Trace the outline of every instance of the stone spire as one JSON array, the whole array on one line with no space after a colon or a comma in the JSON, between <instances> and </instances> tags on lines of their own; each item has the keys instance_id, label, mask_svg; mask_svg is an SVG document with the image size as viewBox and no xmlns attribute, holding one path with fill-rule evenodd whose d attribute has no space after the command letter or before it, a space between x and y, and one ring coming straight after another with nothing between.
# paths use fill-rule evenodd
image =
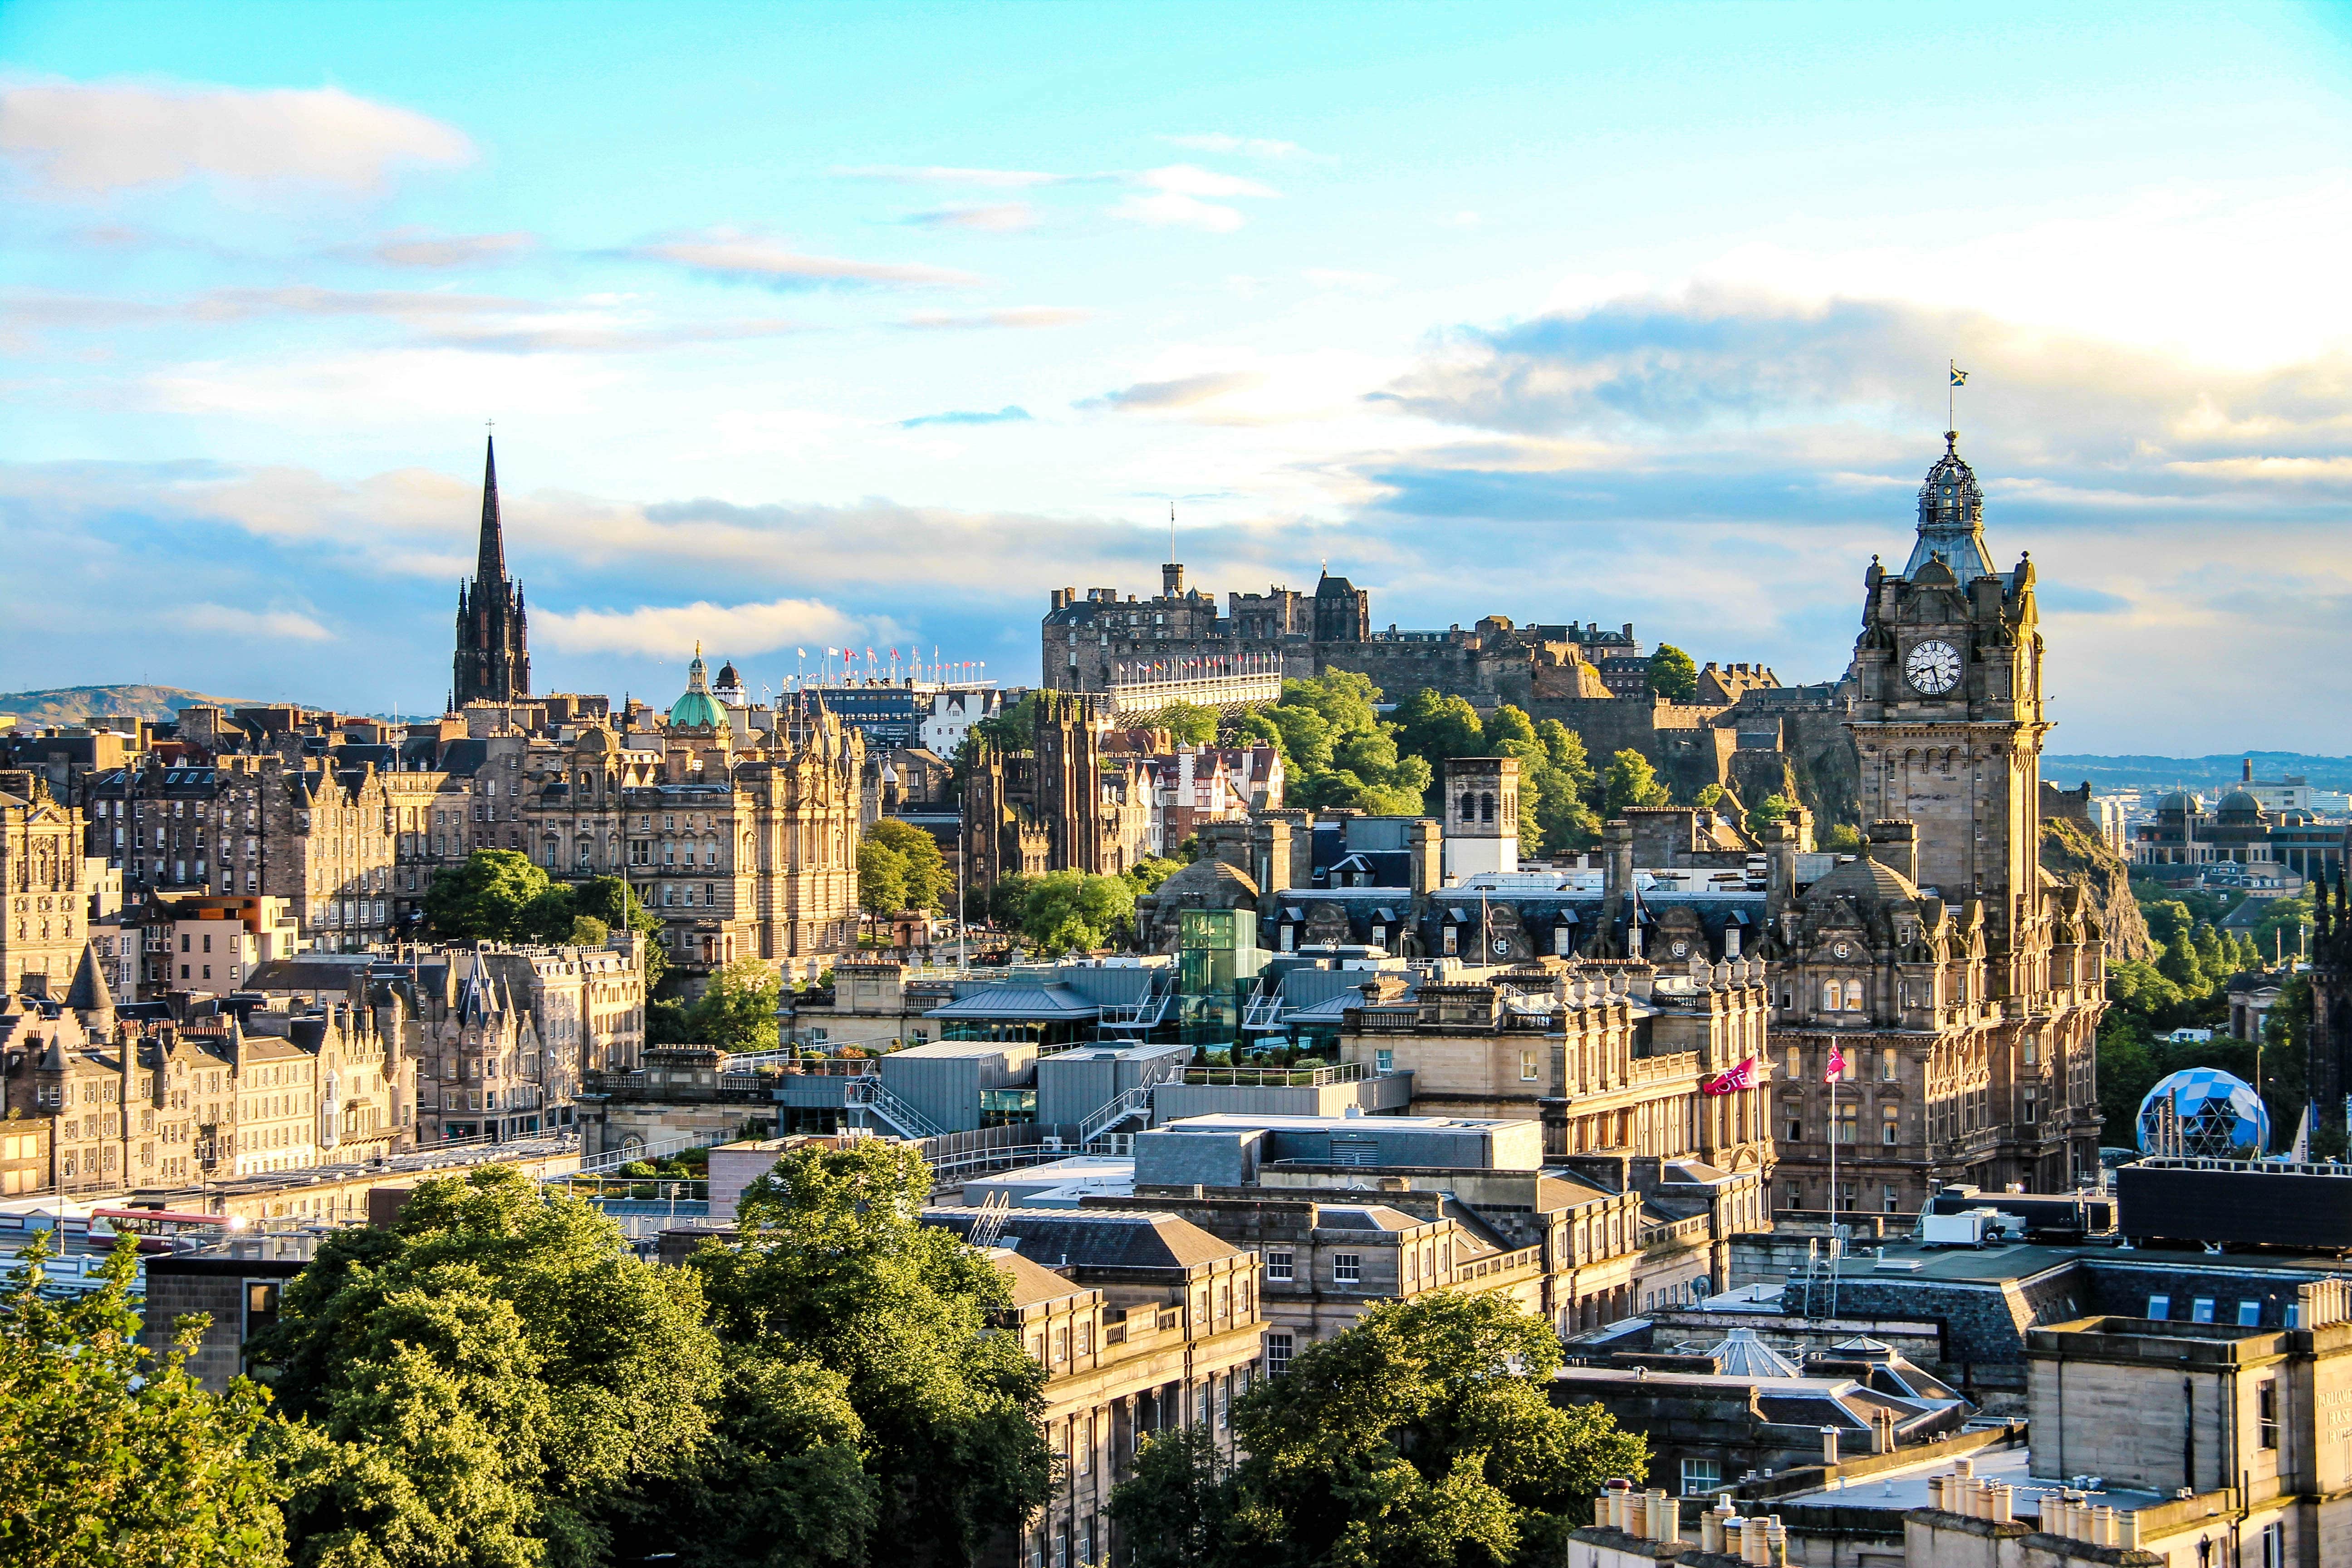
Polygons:
<instances>
[{"instance_id":1,"label":"stone spire","mask_svg":"<svg viewBox=\"0 0 2352 1568\"><path fill-rule=\"evenodd\" d=\"M494 440L486 437L486 463L476 579L479 584L502 583L506 574L503 549L502 530L496 479Z\"/></svg>"},{"instance_id":2,"label":"stone spire","mask_svg":"<svg viewBox=\"0 0 2352 1568\"><path fill-rule=\"evenodd\" d=\"M101 1030L110 1030L116 1016L110 986L96 956L93 944L86 942L64 1005L75 1013L86 1026Z\"/></svg>"}]
</instances>

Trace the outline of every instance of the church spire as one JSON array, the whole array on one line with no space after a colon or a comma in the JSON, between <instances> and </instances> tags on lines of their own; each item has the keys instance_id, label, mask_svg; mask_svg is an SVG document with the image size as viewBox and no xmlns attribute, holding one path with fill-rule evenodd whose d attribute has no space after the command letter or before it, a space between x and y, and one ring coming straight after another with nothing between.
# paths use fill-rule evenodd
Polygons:
<instances>
[{"instance_id":1,"label":"church spire","mask_svg":"<svg viewBox=\"0 0 2352 1568\"><path fill-rule=\"evenodd\" d=\"M486 463L477 574L477 583L499 583L505 579L503 545L495 468L494 438L486 437Z\"/></svg>"}]
</instances>

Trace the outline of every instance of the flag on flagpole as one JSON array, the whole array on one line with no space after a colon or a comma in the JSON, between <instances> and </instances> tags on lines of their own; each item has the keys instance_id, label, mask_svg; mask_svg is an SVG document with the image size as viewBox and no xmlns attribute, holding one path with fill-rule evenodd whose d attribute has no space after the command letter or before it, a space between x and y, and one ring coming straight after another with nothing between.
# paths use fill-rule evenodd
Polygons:
<instances>
[{"instance_id":1,"label":"flag on flagpole","mask_svg":"<svg viewBox=\"0 0 2352 1568\"><path fill-rule=\"evenodd\" d=\"M1956 363L1948 363L1950 385L1956 387L1966 384L1969 373L1958 368Z\"/></svg>"},{"instance_id":2,"label":"flag on flagpole","mask_svg":"<svg viewBox=\"0 0 2352 1568\"><path fill-rule=\"evenodd\" d=\"M1750 1056L1733 1068L1701 1084L1702 1092L1710 1096L1719 1096L1755 1087L1757 1061Z\"/></svg>"},{"instance_id":3,"label":"flag on flagpole","mask_svg":"<svg viewBox=\"0 0 2352 1568\"><path fill-rule=\"evenodd\" d=\"M1846 1059L1840 1046L1832 1044L1825 1067L1824 1081L1833 1083L1842 1079L1846 1068Z\"/></svg>"}]
</instances>

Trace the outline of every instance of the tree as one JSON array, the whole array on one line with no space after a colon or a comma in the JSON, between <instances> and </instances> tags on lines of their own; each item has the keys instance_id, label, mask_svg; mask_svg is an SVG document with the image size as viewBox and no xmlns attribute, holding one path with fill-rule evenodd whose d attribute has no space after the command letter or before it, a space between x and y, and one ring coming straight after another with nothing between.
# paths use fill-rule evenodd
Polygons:
<instances>
[{"instance_id":1,"label":"tree","mask_svg":"<svg viewBox=\"0 0 2352 1568\"><path fill-rule=\"evenodd\" d=\"M1775 793L1767 795L1748 812L1748 822L1751 827L1781 822L1789 818L1796 809L1796 804L1784 795Z\"/></svg>"},{"instance_id":2,"label":"tree","mask_svg":"<svg viewBox=\"0 0 2352 1568\"><path fill-rule=\"evenodd\" d=\"M1528 853L1586 848L1601 841L1601 821L1588 801L1597 784L1581 738L1557 720L1546 720L1535 726L1535 734L1542 752L1523 762L1523 782L1531 779L1537 795L1532 812L1538 837L1527 843Z\"/></svg>"},{"instance_id":3,"label":"tree","mask_svg":"<svg viewBox=\"0 0 2352 1568\"><path fill-rule=\"evenodd\" d=\"M1016 1528L1047 1497L1054 1470L1038 1426L1045 1374L1015 1336L986 1331L1010 1302L1009 1287L993 1264L951 1232L921 1223L931 1174L915 1148L881 1140L860 1140L843 1149L796 1148L742 1194L735 1242L706 1244L689 1261L705 1286L715 1328L735 1353L783 1362L821 1362L839 1376L843 1395L860 1426L865 1473L871 1479L874 1523L867 1559L875 1563L961 1563L995 1531Z\"/></svg>"},{"instance_id":4,"label":"tree","mask_svg":"<svg viewBox=\"0 0 2352 1568\"><path fill-rule=\"evenodd\" d=\"M1125 878L1091 875L1075 870L1046 873L1029 880L1018 921L1024 936L1041 950L1050 953L1097 949L1130 928L1137 892L1135 884Z\"/></svg>"},{"instance_id":5,"label":"tree","mask_svg":"<svg viewBox=\"0 0 2352 1568\"><path fill-rule=\"evenodd\" d=\"M1483 742L1486 752L1498 755L1528 756L1538 744L1535 726L1524 710L1512 704L1502 704L1483 726Z\"/></svg>"},{"instance_id":6,"label":"tree","mask_svg":"<svg viewBox=\"0 0 2352 1568\"><path fill-rule=\"evenodd\" d=\"M198 1316L178 1319L172 1348L159 1356L138 1344L139 1319L129 1300L140 1257L128 1237L104 1260L97 1289L54 1301L42 1294L49 1253L45 1233L36 1232L0 1301L0 1560L26 1568L80 1568L86 1564L165 1564L208 1568L272 1568L286 1562L280 1482L268 1459L248 1448L264 1424L268 1394L241 1376L221 1395L205 1393L184 1367L208 1321Z\"/></svg>"},{"instance_id":7,"label":"tree","mask_svg":"<svg viewBox=\"0 0 2352 1568\"><path fill-rule=\"evenodd\" d=\"M1128 869L1126 876L1134 882L1139 894L1156 891L1170 877L1182 868L1184 862L1174 858L1147 856Z\"/></svg>"},{"instance_id":8,"label":"tree","mask_svg":"<svg viewBox=\"0 0 2352 1568\"><path fill-rule=\"evenodd\" d=\"M1263 709L1254 709L1242 716L1235 728L1234 736L1236 742L1243 745L1268 744L1287 760L1286 745L1280 727Z\"/></svg>"},{"instance_id":9,"label":"tree","mask_svg":"<svg viewBox=\"0 0 2352 1568\"><path fill-rule=\"evenodd\" d=\"M660 982L667 967L667 951L662 939L663 922L645 906L628 882L619 876L594 877L572 888L575 915L602 921L610 931L625 931L645 938L640 947L644 968L644 981L648 995Z\"/></svg>"},{"instance_id":10,"label":"tree","mask_svg":"<svg viewBox=\"0 0 2352 1568\"><path fill-rule=\"evenodd\" d=\"M1690 655L1672 645L1661 644L1648 660L1647 679L1651 690L1671 701L1686 702L1696 697L1697 668Z\"/></svg>"},{"instance_id":11,"label":"tree","mask_svg":"<svg viewBox=\"0 0 2352 1568\"><path fill-rule=\"evenodd\" d=\"M1218 715L1215 710L1186 702L1175 702L1162 710L1149 721L1150 726L1167 729L1175 743L1202 747L1215 744L1218 730Z\"/></svg>"},{"instance_id":12,"label":"tree","mask_svg":"<svg viewBox=\"0 0 2352 1568\"><path fill-rule=\"evenodd\" d=\"M1284 703L1260 710L1258 713L1278 731L1284 754L1295 769L1308 775L1329 768L1336 742L1328 721L1311 707Z\"/></svg>"},{"instance_id":13,"label":"tree","mask_svg":"<svg viewBox=\"0 0 2352 1568\"><path fill-rule=\"evenodd\" d=\"M1859 828L1849 823L1833 823L1820 836L1819 846L1822 850L1839 853L1858 853L1864 848L1864 841Z\"/></svg>"},{"instance_id":14,"label":"tree","mask_svg":"<svg viewBox=\"0 0 2352 1568\"><path fill-rule=\"evenodd\" d=\"M859 904L867 913L884 918L908 906L909 896L908 868L903 857L890 846L867 842L860 846L857 877Z\"/></svg>"},{"instance_id":15,"label":"tree","mask_svg":"<svg viewBox=\"0 0 2352 1568\"><path fill-rule=\"evenodd\" d=\"M1656 806L1668 805L1669 792L1657 779L1653 766L1637 752L1627 748L1613 754L1603 776L1603 816L1612 819L1621 817L1629 808Z\"/></svg>"},{"instance_id":16,"label":"tree","mask_svg":"<svg viewBox=\"0 0 2352 1568\"><path fill-rule=\"evenodd\" d=\"M1426 687L1409 695L1395 710L1400 751L1423 758L1439 774L1445 758L1480 754L1486 745L1484 729L1473 706L1460 696L1443 696Z\"/></svg>"},{"instance_id":17,"label":"tree","mask_svg":"<svg viewBox=\"0 0 2352 1568\"><path fill-rule=\"evenodd\" d=\"M1113 1497L1112 1510L1138 1543L1138 1568L1343 1563L1369 1566L1559 1562L1567 1531L1590 1520L1591 1498L1607 1478L1646 1474L1647 1446L1595 1406L1557 1407L1549 1399L1550 1374L1560 1363L1559 1344L1545 1321L1502 1298L1441 1291L1375 1306L1346 1331L1299 1354L1282 1377L1261 1385L1235 1405L1236 1447L1247 1456L1222 1475L1193 1448L1147 1455Z\"/></svg>"},{"instance_id":18,"label":"tree","mask_svg":"<svg viewBox=\"0 0 2352 1568\"><path fill-rule=\"evenodd\" d=\"M710 976L703 993L688 1011L695 1041L729 1052L748 1053L769 1052L778 1048L779 1032L776 1010L781 992L780 972L762 960L745 958L727 964Z\"/></svg>"},{"instance_id":19,"label":"tree","mask_svg":"<svg viewBox=\"0 0 2352 1568\"><path fill-rule=\"evenodd\" d=\"M625 1547L641 1555L646 1489L670 1485L691 1463L709 1432L721 1367L718 1342L704 1325L698 1279L638 1259L610 1219L570 1194L549 1194L513 1167L493 1166L419 1184L391 1228L338 1232L323 1240L313 1262L284 1288L280 1319L249 1345L289 1413L303 1424L283 1434L296 1563L325 1568L591 1567Z\"/></svg>"},{"instance_id":20,"label":"tree","mask_svg":"<svg viewBox=\"0 0 2352 1568\"><path fill-rule=\"evenodd\" d=\"M567 940L569 945L583 947L603 947L609 939L611 930L604 921L589 916L575 915Z\"/></svg>"},{"instance_id":21,"label":"tree","mask_svg":"<svg viewBox=\"0 0 2352 1568\"><path fill-rule=\"evenodd\" d=\"M865 855L879 848L893 856L905 888L903 901L889 910L875 910L878 913L894 912L898 907L938 910L944 908L954 893L953 875L932 835L907 822L885 816L867 828L861 839L861 880Z\"/></svg>"},{"instance_id":22,"label":"tree","mask_svg":"<svg viewBox=\"0 0 2352 1568\"><path fill-rule=\"evenodd\" d=\"M546 874L518 851L476 849L465 862L433 878L424 899L424 911L433 933L446 940L518 942L535 940L556 908L555 890ZM562 900L563 929L569 931L572 911L568 898Z\"/></svg>"}]
</instances>

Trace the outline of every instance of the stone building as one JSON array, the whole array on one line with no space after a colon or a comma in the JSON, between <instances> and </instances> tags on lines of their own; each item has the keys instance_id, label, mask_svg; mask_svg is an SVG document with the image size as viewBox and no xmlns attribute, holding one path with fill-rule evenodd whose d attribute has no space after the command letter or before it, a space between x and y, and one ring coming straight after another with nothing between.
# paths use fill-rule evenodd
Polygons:
<instances>
[{"instance_id":1,"label":"stone building","mask_svg":"<svg viewBox=\"0 0 2352 1568\"><path fill-rule=\"evenodd\" d=\"M527 616L521 585L507 577L496 478L494 443L486 438L486 464L476 573L470 583L461 584L457 616L457 645L448 709L455 712L476 701L508 702L530 693L530 663L527 644Z\"/></svg>"},{"instance_id":2,"label":"stone building","mask_svg":"<svg viewBox=\"0 0 2352 1568\"><path fill-rule=\"evenodd\" d=\"M1128 1544L1115 1537L1108 1508L1111 1489L1133 1473L1134 1458L1148 1436L1188 1427L1209 1433L1220 1456L1234 1458L1233 1405L1264 1373L1257 1256L1170 1214L1024 1210L1007 1219L989 1255L1007 1278L1013 1300L994 1326L1014 1335L1046 1373L1043 1430L1057 1468L1054 1495L1016 1540L999 1540L982 1557L993 1568L1124 1562ZM923 1219L970 1237L984 1215L976 1209L934 1208Z\"/></svg>"},{"instance_id":3,"label":"stone building","mask_svg":"<svg viewBox=\"0 0 2352 1568\"><path fill-rule=\"evenodd\" d=\"M1511 702L1538 720L1558 719L1580 736L1595 760L1629 748L1644 756L1685 799L1710 783L1730 788L1748 805L1777 792L1801 799L1823 816L1851 821L1854 812L1854 752L1840 722L1845 693L1841 683L1783 689L1769 668L1748 663L1706 665L1693 700L1677 703L1657 695L1648 685L1647 648L1629 624L1612 631L1594 623L1521 626L1499 615L1439 630L1372 630L1369 592L1326 573L1312 595L1276 587L1265 595L1230 595L1225 613L1209 594L1184 587L1181 565L1163 566L1162 592L1146 602L1108 587L1055 589L1041 626L1042 680L1048 689L1100 693L1150 668L1181 669L1188 662L1243 656L1276 664L1286 678L1309 679L1337 668L1364 675L1394 700L1423 688L1465 698L1484 712Z\"/></svg>"},{"instance_id":4,"label":"stone building","mask_svg":"<svg viewBox=\"0 0 2352 1568\"><path fill-rule=\"evenodd\" d=\"M0 773L0 993L61 993L79 959L89 936L88 871L83 856L84 827L79 812L54 799L46 782L25 769Z\"/></svg>"},{"instance_id":5,"label":"stone building","mask_svg":"<svg viewBox=\"0 0 2352 1568\"><path fill-rule=\"evenodd\" d=\"M1872 561L1853 668L1856 693L1847 722L1857 746L1869 853L1799 889L1797 847L1784 825L1767 847L1773 868L1769 952L1776 988L1773 1043L1782 1068L1781 1206L1916 1212L1930 1191L1948 1181L2062 1192L2095 1173L2099 1116L2093 1065L2096 1026L2105 1006L2105 936L2086 889L2061 886L2040 867L2043 653L2030 558L2007 574L1994 570L1983 543L1980 489L1951 437L1919 493L1917 541L1899 574ZM1833 1143L1839 1165L1835 1194L1827 1187Z\"/></svg>"},{"instance_id":6,"label":"stone building","mask_svg":"<svg viewBox=\"0 0 2352 1568\"><path fill-rule=\"evenodd\" d=\"M1007 876L1072 870L1101 875L1119 875L1153 852L1153 772L1133 757L1113 763L1103 755L1103 724L1086 698L1050 690L1037 693L1033 742L1027 750L1008 752L983 740L971 752L963 789L964 872L967 895L977 902Z\"/></svg>"}]
</instances>

